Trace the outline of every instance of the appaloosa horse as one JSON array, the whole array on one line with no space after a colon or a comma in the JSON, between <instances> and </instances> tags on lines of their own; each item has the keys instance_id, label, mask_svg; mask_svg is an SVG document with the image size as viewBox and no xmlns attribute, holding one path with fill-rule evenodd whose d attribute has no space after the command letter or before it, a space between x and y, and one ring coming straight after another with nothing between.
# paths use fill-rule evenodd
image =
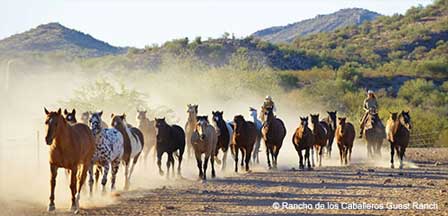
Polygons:
<instances>
[{"instance_id":1,"label":"appaloosa horse","mask_svg":"<svg viewBox=\"0 0 448 216\"><path fill-rule=\"evenodd\" d=\"M375 158L381 156L381 147L384 139L386 138L385 129L376 111L377 110L370 110L367 117L366 123L364 129L365 138L367 142L367 154L369 159Z\"/></svg>"},{"instance_id":2,"label":"appaloosa horse","mask_svg":"<svg viewBox=\"0 0 448 216\"><path fill-rule=\"evenodd\" d=\"M46 119L45 122L47 129L45 140L46 144L50 146L50 155L49 159L51 174L51 179L50 184L51 188L50 197L50 201L48 211L52 211L55 210L54 195L58 168L62 168L69 169L71 172L70 185L72 200L71 210L75 213L79 213L79 203L81 190L86 178L87 171L90 166L92 157L95 150L95 141L91 131L87 125L81 124L68 124L67 122L61 114L61 108L56 112L50 112L45 108Z\"/></svg>"},{"instance_id":3,"label":"appaloosa horse","mask_svg":"<svg viewBox=\"0 0 448 216\"><path fill-rule=\"evenodd\" d=\"M223 118L223 111L212 111L214 125L215 125L218 136L218 139L216 149L214 154L215 156L215 160L216 160L218 164L222 163L222 166L221 165L222 170L225 170L227 157L228 149L230 144L233 131L233 126L229 123L225 122ZM223 153L222 160L222 162L221 162L217 156L220 148Z\"/></svg>"},{"instance_id":4,"label":"appaloosa horse","mask_svg":"<svg viewBox=\"0 0 448 216\"><path fill-rule=\"evenodd\" d=\"M92 112L86 111L81 114L81 123L88 125L91 123L89 123L90 117L92 114ZM108 128L108 127L107 123L103 120L102 119L101 123L102 128Z\"/></svg>"},{"instance_id":5,"label":"appaloosa horse","mask_svg":"<svg viewBox=\"0 0 448 216\"><path fill-rule=\"evenodd\" d=\"M156 157L156 153L155 149L156 143L156 133L155 124L154 120L149 120L147 117L147 111L141 111L137 110L138 114L137 119L139 122L138 128L142 131L144 137L145 143L143 151L143 158L145 162L147 165L148 157L151 151L153 152L153 157L155 161Z\"/></svg>"},{"instance_id":6,"label":"appaloosa horse","mask_svg":"<svg viewBox=\"0 0 448 216\"><path fill-rule=\"evenodd\" d=\"M344 118L338 118L339 122L335 132L336 141L339 149L340 159L341 165L347 165L349 164L351 160L351 156L353 145L354 140L356 135L354 127L352 123L346 121L346 120L345 116Z\"/></svg>"},{"instance_id":7,"label":"appaloosa horse","mask_svg":"<svg viewBox=\"0 0 448 216\"><path fill-rule=\"evenodd\" d=\"M327 132L325 128L319 121L319 114L314 114L316 115L311 114L310 116L311 116L312 129L314 137L314 145L316 156L317 161L318 159L318 166L320 167L322 164L322 160L323 148L326 146L327 142Z\"/></svg>"},{"instance_id":8,"label":"appaloosa horse","mask_svg":"<svg viewBox=\"0 0 448 216\"><path fill-rule=\"evenodd\" d=\"M399 114L398 119L398 124L395 130L391 131L393 132L393 141L389 139L391 151L391 168L394 168L394 150L396 151L399 158L400 162L399 168L402 169L403 167L403 160L407 146L408 146L410 138L410 131L412 128L411 118L409 114L409 111L405 112L406 111L403 111Z\"/></svg>"},{"instance_id":9,"label":"appaloosa horse","mask_svg":"<svg viewBox=\"0 0 448 216\"><path fill-rule=\"evenodd\" d=\"M327 111L328 116L326 118L322 119L320 123L326 128L327 132L327 139L326 152L326 156L329 158L331 158L332 145L334 141L335 133L337 125L337 111L331 112L333 111Z\"/></svg>"},{"instance_id":10,"label":"appaloosa horse","mask_svg":"<svg viewBox=\"0 0 448 216\"><path fill-rule=\"evenodd\" d=\"M286 135L286 129L282 120L274 116L272 108L267 108L265 113L266 119L263 125L262 130L262 136L266 147L266 151L267 161L269 169L271 169L271 164L270 157L272 158L273 168L276 169L277 167L277 160L279 151L282 146L283 141Z\"/></svg>"},{"instance_id":11,"label":"appaloosa horse","mask_svg":"<svg viewBox=\"0 0 448 216\"><path fill-rule=\"evenodd\" d=\"M249 171L249 164L254 144L255 144L257 133L255 125L253 122L246 121L242 115L238 115L234 117L234 132L232 137L232 141L230 147L231 147L232 155L234 156L235 164L235 172L238 172L238 150L240 150L242 154L242 159L241 164L243 167L243 160L246 166L246 171Z\"/></svg>"},{"instance_id":12,"label":"appaloosa horse","mask_svg":"<svg viewBox=\"0 0 448 216\"><path fill-rule=\"evenodd\" d=\"M111 185L111 190L115 189L116 176L119 168L120 162L122 158L124 151L124 139L122 133L114 128L103 128L101 122L102 122L101 118L103 113L103 111L92 113L89 121L91 129L95 138L96 144L96 150L93 156L91 166L89 170L89 179L90 193L92 193L93 185L94 181L93 174L93 166L96 165L99 167L103 168L103 176L101 181L103 194L106 190L107 177L109 170L110 166L112 168Z\"/></svg>"},{"instance_id":13,"label":"appaloosa horse","mask_svg":"<svg viewBox=\"0 0 448 216\"><path fill-rule=\"evenodd\" d=\"M263 125L263 124L260 119L257 118L257 110L254 108L250 107L249 109L250 115L253 119L253 121L256 127L257 131L257 138L254 146L253 155L253 162L259 164L259 159L260 145L262 138L261 130Z\"/></svg>"},{"instance_id":14,"label":"appaloosa horse","mask_svg":"<svg viewBox=\"0 0 448 216\"><path fill-rule=\"evenodd\" d=\"M193 150L190 138L193 133L196 126L196 119L198 111L198 105L190 104L188 104L187 107L188 118L185 127L185 134L187 138L186 142L187 152L188 158L191 158L193 153Z\"/></svg>"},{"instance_id":15,"label":"appaloosa horse","mask_svg":"<svg viewBox=\"0 0 448 216\"><path fill-rule=\"evenodd\" d=\"M156 136L157 141L156 145L157 157L157 163L159 170L159 174L163 175L164 173L161 167L161 161L163 153L167 152L168 158L166 163L167 169L167 178L169 178L169 169L172 164L172 173L174 177L174 160L173 153L178 157L178 166L177 170L179 177L181 174L181 165L184 152L185 148L185 134L183 130L180 126L176 125L168 125L165 120L165 118L155 118Z\"/></svg>"},{"instance_id":16,"label":"appaloosa horse","mask_svg":"<svg viewBox=\"0 0 448 216\"><path fill-rule=\"evenodd\" d=\"M73 108L72 112L67 111L67 109L64 109L64 113L66 121L69 123L73 124L77 123L76 114L76 110L74 109Z\"/></svg>"},{"instance_id":17,"label":"appaloosa horse","mask_svg":"<svg viewBox=\"0 0 448 216\"><path fill-rule=\"evenodd\" d=\"M305 163L307 162L308 165L308 169L311 170L310 155L310 151L313 147L314 141L314 136L311 130L308 126L308 117L303 117L305 118L300 117L301 122L299 127L296 130L292 138L292 141L297 152L299 156L299 167L300 169L304 169L304 162L302 152L302 150L305 150Z\"/></svg>"},{"instance_id":18,"label":"appaloosa horse","mask_svg":"<svg viewBox=\"0 0 448 216\"><path fill-rule=\"evenodd\" d=\"M124 189L127 190L129 189L131 177L135 166L144 147L144 138L142 132L137 128L133 127L126 122L126 114L118 115L111 114L112 121L111 125L116 129L123 135L124 145L124 152L122 158L123 163L124 161L125 169L125 182ZM131 159L132 157L132 164L130 170L129 169Z\"/></svg>"},{"instance_id":19,"label":"appaloosa horse","mask_svg":"<svg viewBox=\"0 0 448 216\"><path fill-rule=\"evenodd\" d=\"M216 146L218 138L215 128L209 123L207 116L197 116L197 123L194 131L191 138L192 145L195 152L195 155L199 172L199 177L206 181L206 173L209 159L210 159L211 167L212 168L211 173L213 179L216 176L214 166L214 158L216 150ZM201 155L204 154L204 163L202 163Z\"/></svg>"}]
</instances>

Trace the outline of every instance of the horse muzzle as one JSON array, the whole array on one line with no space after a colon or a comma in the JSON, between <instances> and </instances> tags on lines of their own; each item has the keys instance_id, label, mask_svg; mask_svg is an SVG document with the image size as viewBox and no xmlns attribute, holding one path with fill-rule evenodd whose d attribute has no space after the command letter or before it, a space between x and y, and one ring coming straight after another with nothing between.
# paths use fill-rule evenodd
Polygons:
<instances>
[{"instance_id":1,"label":"horse muzzle","mask_svg":"<svg viewBox=\"0 0 448 216\"><path fill-rule=\"evenodd\" d=\"M200 139L203 140L204 140L206 136L204 135L206 134L202 134L201 136L200 134Z\"/></svg>"},{"instance_id":2,"label":"horse muzzle","mask_svg":"<svg viewBox=\"0 0 448 216\"><path fill-rule=\"evenodd\" d=\"M45 137L45 140L47 145L51 145L52 143L52 141L53 139L49 137Z\"/></svg>"}]
</instances>

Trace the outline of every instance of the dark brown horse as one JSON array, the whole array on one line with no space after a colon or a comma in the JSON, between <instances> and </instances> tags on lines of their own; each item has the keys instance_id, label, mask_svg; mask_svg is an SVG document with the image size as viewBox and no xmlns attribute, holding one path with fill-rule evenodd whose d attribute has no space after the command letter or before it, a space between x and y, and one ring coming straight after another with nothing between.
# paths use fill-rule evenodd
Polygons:
<instances>
[{"instance_id":1,"label":"dark brown horse","mask_svg":"<svg viewBox=\"0 0 448 216\"><path fill-rule=\"evenodd\" d=\"M304 163L303 159L302 150L305 150L305 164L307 160L308 168L309 169L311 169L310 156L310 149L313 148L314 140L314 136L311 130L308 126L308 117L302 118L303 117L300 118L301 122L299 126L296 130L292 138L292 141L297 152L299 156L299 167L300 169L304 169Z\"/></svg>"},{"instance_id":2,"label":"dark brown horse","mask_svg":"<svg viewBox=\"0 0 448 216\"><path fill-rule=\"evenodd\" d=\"M46 138L45 136L46 144L50 146L50 155L49 159L51 174L50 187L51 185L50 200L48 210L51 211L55 210L54 195L57 173L58 168L62 168L69 169L71 174L70 185L72 200L71 210L77 213L79 209L80 192L85 181L87 172L90 166L92 157L95 150L95 141L92 133L88 126L83 124L68 124L67 122L61 114L61 108L56 112L50 112L45 108L46 119L45 123L47 127Z\"/></svg>"},{"instance_id":3,"label":"dark brown horse","mask_svg":"<svg viewBox=\"0 0 448 216\"><path fill-rule=\"evenodd\" d=\"M177 169L178 175L181 175L181 165L186 143L185 134L184 130L180 126L176 125L168 125L165 120L165 118L155 118L156 136L157 165L158 165L160 175L165 175L161 167L161 161L163 153L167 153L168 159L166 163L167 169L167 178L169 178L169 174L170 166L172 166L172 173L174 177L174 159L173 154L176 154L178 158L178 167Z\"/></svg>"},{"instance_id":4,"label":"dark brown horse","mask_svg":"<svg viewBox=\"0 0 448 216\"><path fill-rule=\"evenodd\" d=\"M345 117L343 118L338 118L339 122L335 132L336 140L339 149L340 159L341 165L348 165L351 160L351 156L353 144L355 137L356 134L353 124L349 122L347 122Z\"/></svg>"},{"instance_id":5,"label":"dark brown horse","mask_svg":"<svg viewBox=\"0 0 448 216\"><path fill-rule=\"evenodd\" d=\"M233 131L232 126L223 119L223 111L213 111L212 113L213 117L213 121L216 127L218 135L218 140L215 153L215 160L219 163L217 164L222 163L222 167L221 165L222 170L225 170L227 156L229 145L230 144ZM217 156L220 149L223 153L222 162L220 161Z\"/></svg>"},{"instance_id":6,"label":"dark brown horse","mask_svg":"<svg viewBox=\"0 0 448 216\"><path fill-rule=\"evenodd\" d=\"M405 154L405 151L409 143L410 137L410 131L412 128L411 118L409 114L409 111L405 112L406 111L402 111L399 115L398 117L399 123L397 128L393 132L393 141L389 140L390 144L391 152L391 168L394 168L394 150L396 151L400 161L400 165L399 168L402 169L403 167L403 158Z\"/></svg>"},{"instance_id":7,"label":"dark brown horse","mask_svg":"<svg viewBox=\"0 0 448 216\"><path fill-rule=\"evenodd\" d=\"M111 114L112 121L111 125L120 132L123 136L124 152L122 158L123 163L124 161L125 169L125 182L124 189L127 190L129 189L132 174L135 166L144 147L144 138L142 132L137 128L133 127L126 122L126 116L124 113L121 115L117 115ZM132 163L129 171L129 166L131 161L132 158Z\"/></svg>"},{"instance_id":8,"label":"dark brown horse","mask_svg":"<svg viewBox=\"0 0 448 216\"><path fill-rule=\"evenodd\" d=\"M314 114L316 115L311 114L310 116L311 116L312 129L314 137L314 148L316 152L316 158L318 161L319 168L322 164L322 160L323 148L326 146L328 137L326 128L319 122L319 114Z\"/></svg>"},{"instance_id":9,"label":"dark brown horse","mask_svg":"<svg viewBox=\"0 0 448 216\"><path fill-rule=\"evenodd\" d=\"M76 115L76 110L74 109L73 108L72 112L67 111L67 109L64 109L64 113L66 121L72 124L78 123L77 122Z\"/></svg>"},{"instance_id":10,"label":"dark brown horse","mask_svg":"<svg viewBox=\"0 0 448 216\"><path fill-rule=\"evenodd\" d=\"M272 162L275 169L277 168L277 160L279 151L282 146L283 141L286 135L286 129L282 120L274 116L272 108L267 108L265 114L267 116L266 120L263 124L262 131L262 135L266 148L266 152L268 165L269 169L271 168L270 155L272 158Z\"/></svg>"},{"instance_id":11,"label":"dark brown horse","mask_svg":"<svg viewBox=\"0 0 448 216\"><path fill-rule=\"evenodd\" d=\"M331 112L333 111L327 111L328 116L325 118L321 120L321 124L326 128L327 132L327 139L326 152L326 156L329 158L331 158L332 145L334 141L335 133L337 125L337 111Z\"/></svg>"},{"instance_id":12,"label":"dark brown horse","mask_svg":"<svg viewBox=\"0 0 448 216\"><path fill-rule=\"evenodd\" d=\"M378 114L377 114L376 110L370 110L368 114L365 126L364 125L364 130L365 138L367 142L367 152L368 158L372 159L373 158L377 158L381 156L381 148L383 141L386 137L385 133L385 129Z\"/></svg>"},{"instance_id":13,"label":"dark brown horse","mask_svg":"<svg viewBox=\"0 0 448 216\"><path fill-rule=\"evenodd\" d=\"M139 122L139 123L138 127L143 134L145 142L144 148L143 151L143 157L145 164L147 164L148 158L149 155L152 150L153 153L153 157L155 161L156 155L155 147L156 145L156 134L155 123L153 119L152 121L147 118L147 111L141 111L137 110L138 113L137 118Z\"/></svg>"},{"instance_id":14,"label":"dark brown horse","mask_svg":"<svg viewBox=\"0 0 448 216\"><path fill-rule=\"evenodd\" d=\"M232 140L230 147L235 161L235 172L238 172L238 150L240 150L242 154L242 160L241 164L243 165L243 160L246 165L245 169L249 172L249 164L251 156L252 151L256 140L257 135L257 131L254 122L246 121L242 115L238 115L234 117L234 124Z\"/></svg>"}]
</instances>

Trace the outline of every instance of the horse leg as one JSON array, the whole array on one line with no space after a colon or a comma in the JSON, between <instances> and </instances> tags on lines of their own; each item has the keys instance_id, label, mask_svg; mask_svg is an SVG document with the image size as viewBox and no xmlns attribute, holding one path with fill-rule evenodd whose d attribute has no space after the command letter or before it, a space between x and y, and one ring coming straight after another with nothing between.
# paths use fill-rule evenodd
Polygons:
<instances>
[{"instance_id":1,"label":"horse leg","mask_svg":"<svg viewBox=\"0 0 448 216\"><path fill-rule=\"evenodd\" d=\"M72 211L76 211L77 207L76 198L77 176L77 167L75 167L71 169L70 187L71 193L72 199L71 197L72 204L70 210Z\"/></svg>"},{"instance_id":2,"label":"horse leg","mask_svg":"<svg viewBox=\"0 0 448 216\"><path fill-rule=\"evenodd\" d=\"M296 147L297 153L298 151L299 161L299 169L303 169L304 167L303 162L303 158L302 151Z\"/></svg>"},{"instance_id":3,"label":"horse leg","mask_svg":"<svg viewBox=\"0 0 448 216\"><path fill-rule=\"evenodd\" d=\"M320 145L318 153L319 155L318 154L319 163L319 167L323 166L322 165L322 161L323 147L321 146Z\"/></svg>"},{"instance_id":4,"label":"horse leg","mask_svg":"<svg viewBox=\"0 0 448 216\"><path fill-rule=\"evenodd\" d=\"M310 147L310 153L311 159L312 167L315 167L315 163L314 158L315 154L314 156L314 145Z\"/></svg>"},{"instance_id":5,"label":"horse leg","mask_svg":"<svg viewBox=\"0 0 448 216\"><path fill-rule=\"evenodd\" d=\"M197 168L198 166L199 172L199 179L202 179L204 175L202 168L202 163L201 156L200 154L196 154Z\"/></svg>"},{"instance_id":6,"label":"horse leg","mask_svg":"<svg viewBox=\"0 0 448 216\"><path fill-rule=\"evenodd\" d=\"M228 150L224 150L226 151L223 151L222 163L222 167L221 170L224 171L226 167L226 163Z\"/></svg>"},{"instance_id":7,"label":"horse leg","mask_svg":"<svg viewBox=\"0 0 448 216\"><path fill-rule=\"evenodd\" d=\"M215 158L213 154L211 154L211 159L210 157L211 162L212 174L212 178L215 178L216 176L214 165L214 162Z\"/></svg>"},{"instance_id":8,"label":"horse leg","mask_svg":"<svg viewBox=\"0 0 448 216\"><path fill-rule=\"evenodd\" d=\"M391 161L390 159L391 164L391 168L394 168L394 147L392 142L390 142L390 146L391 156Z\"/></svg>"},{"instance_id":9,"label":"horse leg","mask_svg":"<svg viewBox=\"0 0 448 216\"><path fill-rule=\"evenodd\" d=\"M178 159L178 164L177 173L180 178L181 175L181 165L183 157L183 155L181 154L179 154ZM173 165L174 167L174 164Z\"/></svg>"},{"instance_id":10,"label":"horse leg","mask_svg":"<svg viewBox=\"0 0 448 216\"><path fill-rule=\"evenodd\" d=\"M168 156L166 164L167 169L167 173L166 178L169 179L171 162L172 153L168 153Z\"/></svg>"},{"instance_id":11,"label":"horse leg","mask_svg":"<svg viewBox=\"0 0 448 216\"><path fill-rule=\"evenodd\" d=\"M103 167L103 175L101 183L102 185L102 193L104 194L106 191L107 176L109 171L110 165L110 163L108 162L106 162Z\"/></svg>"},{"instance_id":12,"label":"horse leg","mask_svg":"<svg viewBox=\"0 0 448 216\"><path fill-rule=\"evenodd\" d=\"M244 163L245 153L243 148L240 149L241 153L242 156L240 157L242 158L241 163L241 167L244 167Z\"/></svg>"},{"instance_id":13,"label":"horse leg","mask_svg":"<svg viewBox=\"0 0 448 216\"><path fill-rule=\"evenodd\" d=\"M405 152L405 148L402 146L401 145L399 154L400 160L400 165L399 169L403 169L403 160Z\"/></svg>"},{"instance_id":14,"label":"horse leg","mask_svg":"<svg viewBox=\"0 0 448 216\"><path fill-rule=\"evenodd\" d=\"M351 157L352 151L352 147L351 145L348 149L348 159L349 165L351 162Z\"/></svg>"},{"instance_id":15,"label":"horse leg","mask_svg":"<svg viewBox=\"0 0 448 216\"><path fill-rule=\"evenodd\" d=\"M95 182L94 184L96 185L94 185L97 190L97 188L98 183L100 172L100 167L96 166L95 167Z\"/></svg>"},{"instance_id":16,"label":"horse leg","mask_svg":"<svg viewBox=\"0 0 448 216\"><path fill-rule=\"evenodd\" d=\"M111 185L111 191L115 190L116 175L117 175L120 163L120 159L118 158L111 162L112 168Z\"/></svg>"},{"instance_id":17,"label":"horse leg","mask_svg":"<svg viewBox=\"0 0 448 216\"><path fill-rule=\"evenodd\" d=\"M161 163L162 157L163 152L158 152L157 155L157 163L159 171L159 173L162 177L164 174L164 173L161 167Z\"/></svg>"},{"instance_id":18,"label":"horse leg","mask_svg":"<svg viewBox=\"0 0 448 216\"><path fill-rule=\"evenodd\" d=\"M130 158L129 161L125 161L125 179L124 190L128 190L129 188L129 168Z\"/></svg>"},{"instance_id":19,"label":"horse leg","mask_svg":"<svg viewBox=\"0 0 448 216\"><path fill-rule=\"evenodd\" d=\"M232 150L234 153L235 167L235 171L237 174L238 170L238 149L235 147L233 147Z\"/></svg>"},{"instance_id":20,"label":"horse leg","mask_svg":"<svg viewBox=\"0 0 448 216\"><path fill-rule=\"evenodd\" d=\"M203 168L203 180L206 180L206 175L209 159L210 156L208 155L206 155L204 159Z\"/></svg>"},{"instance_id":21,"label":"horse leg","mask_svg":"<svg viewBox=\"0 0 448 216\"><path fill-rule=\"evenodd\" d=\"M271 169L270 153L270 148L266 146L267 147L266 150L266 154L267 158L268 168Z\"/></svg>"},{"instance_id":22,"label":"horse leg","mask_svg":"<svg viewBox=\"0 0 448 216\"><path fill-rule=\"evenodd\" d=\"M247 172L250 170L249 167L249 165L251 157L251 149L245 149L245 163L246 167L245 168Z\"/></svg>"},{"instance_id":23,"label":"horse leg","mask_svg":"<svg viewBox=\"0 0 448 216\"><path fill-rule=\"evenodd\" d=\"M48 209L48 211L53 211L55 210L55 206L54 199L55 198L54 194L56 183L57 172L58 168L54 165L52 165L50 164L51 177L50 178L50 184L51 188L50 193L50 201Z\"/></svg>"},{"instance_id":24,"label":"horse leg","mask_svg":"<svg viewBox=\"0 0 448 216\"><path fill-rule=\"evenodd\" d=\"M81 173L78 179L78 182L76 198L76 210L74 212L76 215L79 211L79 204L80 196L83 184L84 184L87 174L88 169L90 166L90 164L82 164L81 167Z\"/></svg>"},{"instance_id":25,"label":"horse leg","mask_svg":"<svg viewBox=\"0 0 448 216\"><path fill-rule=\"evenodd\" d=\"M173 178L175 175L175 162L173 154L177 153L175 152L174 151L171 155L171 158L168 158L171 160L169 160L171 164L171 172Z\"/></svg>"},{"instance_id":26,"label":"horse leg","mask_svg":"<svg viewBox=\"0 0 448 216\"><path fill-rule=\"evenodd\" d=\"M94 182L93 173L93 169L94 165L93 165L94 163L92 162L90 166L88 171L89 177L89 182L88 180L89 188L89 196L92 197L93 193L93 186Z\"/></svg>"},{"instance_id":27,"label":"horse leg","mask_svg":"<svg viewBox=\"0 0 448 216\"><path fill-rule=\"evenodd\" d=\"M340 158L340 164L343 165L343 149L339 143L338 142L338 146Z\"/></svg>"},{"instance_id":28,"label":"horse leg","mask_svg":"<svg viewBox=\"0 0 448 216\"><path fill-rule=\"evenodd\" d=\"M310 154L310 148L306 148L305 151L305 160L307 160L308 169L311 169Z\"/></svg>"}]
</instances>

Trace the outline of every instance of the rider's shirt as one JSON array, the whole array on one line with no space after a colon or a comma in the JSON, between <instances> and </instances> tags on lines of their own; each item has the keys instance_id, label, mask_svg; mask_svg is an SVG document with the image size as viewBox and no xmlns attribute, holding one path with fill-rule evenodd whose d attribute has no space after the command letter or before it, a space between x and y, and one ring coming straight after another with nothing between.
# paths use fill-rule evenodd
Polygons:
<instances>
[{"instance_id":1,"label":"rider's shirt","mask_svg":"<svg viewBox=\"0 0 448 216\"><path fill-rule=\"evenodd\" d=\"M371 109L372 108L376 110L377 108L378 110L378 104L376 98L371 97L373 98L366 98L364 101L364 109L367 111Z\"/></svg>"}]
</instances>

